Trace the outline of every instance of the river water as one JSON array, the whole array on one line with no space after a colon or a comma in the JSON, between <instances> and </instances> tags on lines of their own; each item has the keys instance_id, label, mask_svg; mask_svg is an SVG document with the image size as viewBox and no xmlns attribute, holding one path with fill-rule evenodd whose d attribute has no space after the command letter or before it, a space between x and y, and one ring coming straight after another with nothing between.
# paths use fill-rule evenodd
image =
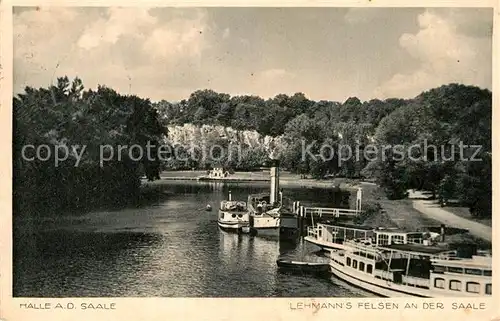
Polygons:
<instances>
[{"instance_id":1,"label":"river water","mask_svg":"<svg viewBox=\"0 0 500 321\"><path fill-rule=\"evenodd\" d=\"M268 191L268 183L211 183L173 181L162 183L163 196L138 207L109 211L99 211L86 214L64 215L19 221L14 226L13 295L19 297L239 297L364 297L372 295L333 277L318 277L285 273L277 269L276 260L279 256L299 257L319 249L305 242L290 243L224 232L216 224L218 203L227 197L228 189L232 191L233 199L245 200L249 193ZM320 189L285 189L284 195L305 204L329 206L328 192ZM210 212L205 211L206 204L211 204L214 210Z\"/></svg>"}]
</instances>

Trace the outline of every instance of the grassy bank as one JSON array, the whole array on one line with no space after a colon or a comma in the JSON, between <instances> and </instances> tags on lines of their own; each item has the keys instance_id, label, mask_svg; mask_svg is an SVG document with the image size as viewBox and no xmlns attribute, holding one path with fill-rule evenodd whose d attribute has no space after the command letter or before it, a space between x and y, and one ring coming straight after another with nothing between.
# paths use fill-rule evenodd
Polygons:
<instances>
[{"instance_id":1,"label":"grassy bank","mask_svg":"<svg viewBox=\"0 0 500 321\"><path fill-rule=\"evenodd\" d=\"M413 199L392 200L388 200L385 196L381 188L375 185L363 186L363 196L364 208L374 204L379 204L381 209L372 215L367 217L362 224L367 226L380 227L396 227L405 230L411 231L420 230L430 226L441 226L441 222L430 218L413 208ZM467 233L456 234L447 236L447 242L466 243L472 243L476 244L483 249L492 249L492 243L482 239L467 232ZM446 210L468 219L471 219L468 209L463 207L445 207Z\"/></svg>"},{"instance_id":2,"label":"grassy bank","mask_svg":"<svg viewBox=\"0 0 500 321\"><path fill-rule=\"evenodd\" d=\"M445 210L454 214L458 216L462 217L466 219L475 221L482 224L492 227L492 218L480 218L472 217L468 208L464 207L454 206L448 206L444 207ZM438 203L436 200L436 204Z\"/></svg>"},{"instance_id":3,"label":"grassy bank","mask_svg":"<svg viewBox=\"0 0 500 321\"><path fill-rule=\"evenodd\" d=\"M355 189L362 183L358 180L355 180L343 178L327 179L321 180L301 177L301 175L283 171L280 174L280 185L283 187L293 187L316 188L330 188L337 185L344 189ZM153 184L162 184L162 182L176 180L195 180L199 177L204 176L207 174L205 170L196 170L194 171L165 171L160 174L161 180L148 183L148 185ZM248 182L257 181L270 181L269 171L263 170L265 171L240 172L236 172L227 177L229 180L234 181Z\"/></svg>"}]
</instances>

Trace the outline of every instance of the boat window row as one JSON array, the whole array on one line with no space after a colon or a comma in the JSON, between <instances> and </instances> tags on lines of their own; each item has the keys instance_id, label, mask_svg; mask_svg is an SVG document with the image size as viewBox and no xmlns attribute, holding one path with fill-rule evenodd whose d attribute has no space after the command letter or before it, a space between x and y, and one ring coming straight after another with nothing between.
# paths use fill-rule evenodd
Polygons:
<instances>
[{"instance_id":1,"label":"boat window row","mask_svg":"<svg viewBox=\"0 0 500 321\"><path fill-rule=\"evenodd\" d=\"M380 245L388 245L389 243L389 235L385 234L380 234L378 237L378 239L377 244Z\"/></svg>"},{"instance_id":2,"label":"boat window row","mask_svg":"<svg viewBox=\"0 0 500 321\"><path fill-rule=\"evenodd\" d=\"M382 234L378 234L377 239L377 244L380 245L399 244L404 244L405 242L405 236L403 235L394 235Z\"/></svg>"},{"instance_id":3,"label":"boat window row","mask_svg":"<svg viewBox=\"0 0 500 321\"><path fill-rule=\"evenodd\" d=\"M471 293L475 293L479 294L481 291L481 284L477 282L470 281L466 282L466 286L465 288L466 292ZM449 282L448 289L454 291L462 291L462 282L458 280L450 280ZM442 278L434 278L434 288L445 289L446 287L446 280ZM485 294L491 295L492 291L492 287L491 283L487 283L489 284L485 284Z\"/></svg>"},{"instance_id":4,"label":"boat window row","mask_svg":"<svg viewBox=\"0 0 500 321\"><path fill-rule=\"evenodd\" d=\"M408 234L407 237L407 243L414 244L422 244L423 242L422 234L421 233L417 233L415 234Z\"/></svg>"},{"instance_id":5,"label":"boat window row","mask_svg":"<svg viewBox=\"0 0 500 321\"><path fill-rule=\"evenodd\" d=\"M433 272L436 273L442 273L447 272L461 274L473 275L484 276L492 276L492 271L490 270L476 269L472 269L456 267L447 266L435 265L434 268Z\"/></svg>"},{"instance_id":6,"label":"boat window row","mask_svg":"<svg viewBox=\"0 0 500 321\"><path fill-rule=\"evenodd\" d=\"M371 264L365 264L365 262L360 261L358 262L356 259L352 259L351 261L351 258L347 257L346 260L346 265L351 267L355 269L359 269L360 271L372 274L373 270L373 265ZM358 268L358 263L359 263L359 267Z\"/></svg>"},{"instance_id":7,"label":"boat window row","mask_svg":"<svg viewBox=\"0 0 500 321\"><path fill-rule=\"evenodd\" d=\"M333 260L333 261L342 266L344 266L344 263L340 261L335 259L334 257Z\"/></svg>"},{"instance_id":8,"label":"boat window row","mask_svg":"<svg viewBox=\"0 0 500 321\"><path fill-rule=\"evenodd\" d=\"M392 234L378 233L377 236L377 245L401 244L409 243L414 244L422 244L423 242L422 234L420 233L406 234Z\"/></svg>"},{"instance_id":9,"label":"boat window row","mask_svg":"<svg viewBox=\"0 0 500 321\"><path fill-rule=\"evenodd\" d=\"M400 235L393 235L391 238L391 243L396 244L403 244L404 242L404 236Z\"/></svg>"},{"instance_id":10,"label":"boat window row","mask_svg":"<svg viewBox=\"0 0 500 321\"><path fill-rule=\"evenodd\" d=\"M358 256L365 257L369 259L373 259L376 258L372 254L361 251L357 251L353 252L353 254Z\"/></svg>"},{"instance_id":11,"label":"boat window row","mask_svg":"<svg viewBox=\"0 0 500 321\"><path fill-rule=\"evenodd\" d=\"M231 217L234 218L239 217L237 218L242 218L243 216L243 214L236 214L235 213L231 214ZM225 215L224 211L223 213L222 211L219 215L220 218L223 219L224 219ZM229 214L228 212L227 214Z\"/></svg>"}]
</instances>

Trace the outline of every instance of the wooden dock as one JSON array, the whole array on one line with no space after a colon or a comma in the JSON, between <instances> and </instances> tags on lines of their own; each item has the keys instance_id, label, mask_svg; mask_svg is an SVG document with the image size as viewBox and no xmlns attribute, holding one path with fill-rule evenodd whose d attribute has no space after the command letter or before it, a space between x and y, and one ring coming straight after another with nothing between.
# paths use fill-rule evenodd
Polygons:
<instances>
[{"instance_id":1,"label":"wooden dock","mask_svg":"<svg viewBox=\"0 0 500 321\"><path fill-rule=\"evenodd\" d=\"M300 217L304 218L308 217L315 218L313 217L324 218L332 218L351 217L353 218L361 214L361 210L357 209L328 208L326 207L314 207L302 206L299 202L295 202L293 206L293 212L297 214Z\"/></svg>"}]
</instances>

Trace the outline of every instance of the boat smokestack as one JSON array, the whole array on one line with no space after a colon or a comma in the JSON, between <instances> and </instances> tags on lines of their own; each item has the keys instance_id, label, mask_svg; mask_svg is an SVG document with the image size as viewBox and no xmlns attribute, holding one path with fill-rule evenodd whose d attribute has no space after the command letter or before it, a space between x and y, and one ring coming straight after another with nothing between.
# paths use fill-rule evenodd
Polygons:
<instances>
[{"instance_id":1,"label":"boat smokestack","mask_svg":"<svg viewBox=\"0 0 500 321\"><path fill-rule=\"evenodd\" d=\"M444 242L445 240L445 224L441 224L440 230L441 242Z\"/></svg>"},{"instance_id":2,"label":"boat smokestack","mask_svg":"<svg viewBox=\"0 0 500 321\"><path fill-rule=\"evenodd\" d=\"M358 188L357 194L356 205L356 214L360 214L361 210L362 198L362 188Z\"/></svg>"},{"instance_id":3,"label":"boat smokestack","mask_svg":"<svg viewBox=\"0 0 500 321\"><path fill-rule=\"evenodd\" d=\"M270 174L271 178L270 195L270 202L271 204L275 204L279 199L279 161L274 159L271 162Z\"/></svg>"}]
</instances>

